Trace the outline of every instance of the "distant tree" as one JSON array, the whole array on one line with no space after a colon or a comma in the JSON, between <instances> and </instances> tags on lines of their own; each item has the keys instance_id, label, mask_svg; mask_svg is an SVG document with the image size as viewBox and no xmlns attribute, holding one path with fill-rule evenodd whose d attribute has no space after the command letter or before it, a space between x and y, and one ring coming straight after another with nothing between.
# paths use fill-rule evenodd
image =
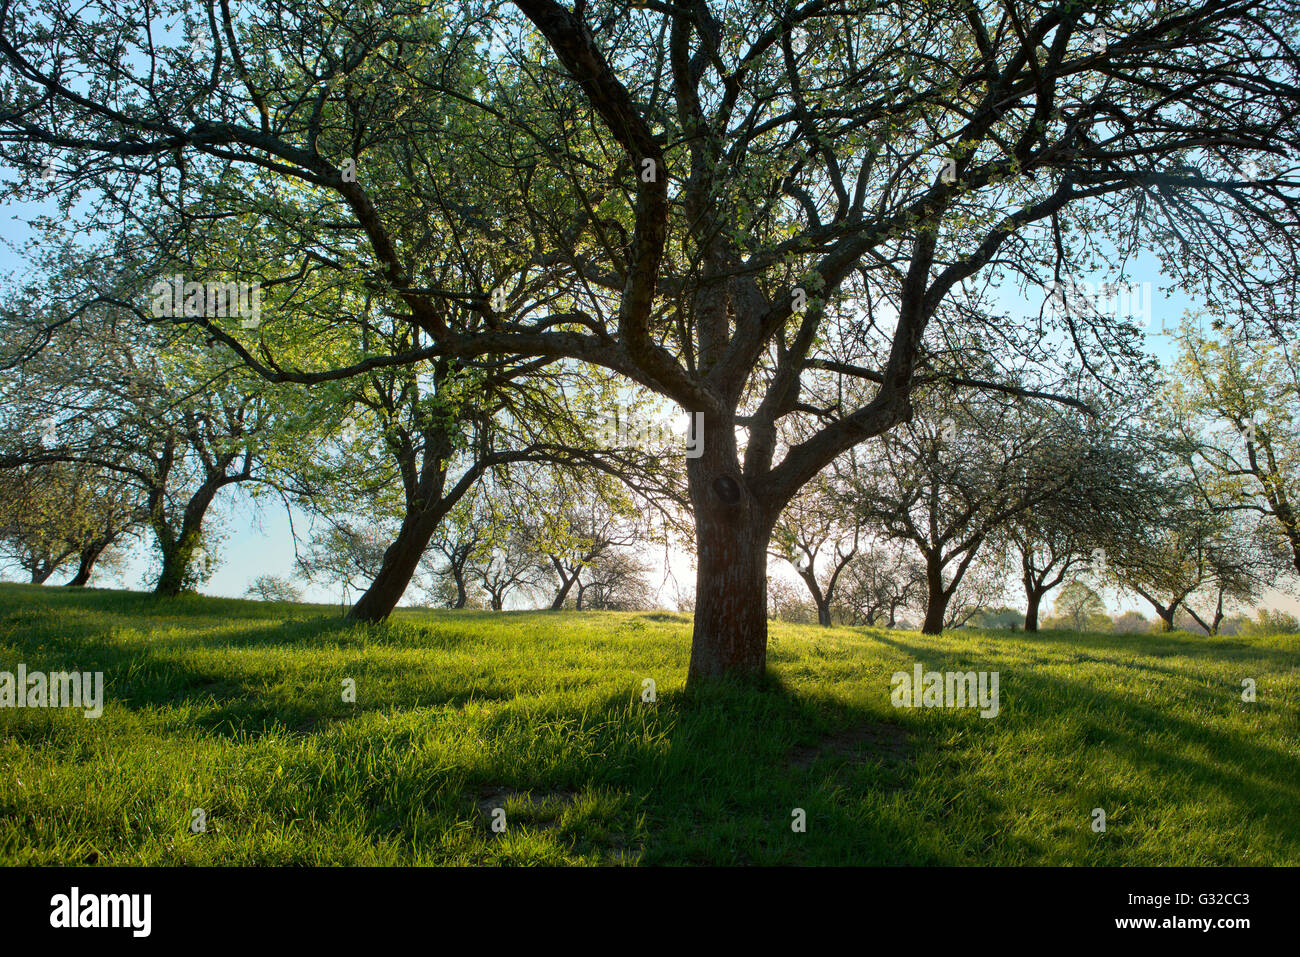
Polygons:
<instances>
[{"instance_id":1,"label":"distant tree","mask_svg":"<svg viewBox=\"0 0 1300 957\"><path fill-rule=\"evenodd\" d=\"M1202 493L1187 476L1167 473L1168 492L1165 504L1149 516L1148 527L1142 536L1117 553L1108 553L1108 577L1146 600L1157 613L1163 630L1173 630L1178 613L1185 612L1207 633L1216 633L1230 604L1249 602L1269 583L1269 569L1276 567L1276 552L1271 557L1250 530L1244 530L1238 516L1206 501ZM1195 607L1200 600L1207 599L1209 610L1202 615Z\"/></svg>"},{"instance_id":2,"label":"distant tree","mask_svg":"<svg viewBox=\"0 0 1300 957\"><path fill-rule=\"evenodd\" d=\"M494 534L493 522L499 519L486 500L484 487L477 487L459 500L438 525L421 563L432 577L434 589L446 607L457 609L487 604L473 600L478 587L473 576L473 566L490 549Z\"/></svg>"},{"instance_id":3,"label":"distant tree","mask_svg":"<svg viewBox=\"0 0 1300 957\"><path fill-rule=\"evenodd\" d=\"M834 471L827 471L810 481L786 507L773 529L771 555L789 562L807 587L817 612L818 624L829 627L832 622L832 608L837 600L837 588L846 569L858 554L861 546L862 523L858 510L845 503L845 493Z\"/></svg>"},{"instance_id":4,"label":"distant tree","mask_svg":"<svg viewBox=\"0 0 1300 957\"><path fill-rule=\"evenodd\" d=\"M104 552L136 535L144 519L137 490L117 474L102 467L75 462L54 462L45 464L0 469L0 548L28 573L33 583L45 583L58 568L76 562L76 570L68 586L84 586Z\"/></svg>"},{"instance_id":5,"label":"distant tree","mask_svg":"<svg viewBox=\"0 0 1300 957\"><path fill-rule=\"evenodd\" d=\"M382 565L384 552L391 539L384 529L369 524L356 527L344 522L336 522L313 534L306 548L298 555L297 566L300 573L310 582L342 587L342 602L347 605L351 592L367 587L374 579Z\"/></svg>"},{"instance_id":6,"label":"distant tree","mask_svg":"<svg viewBox=\"0 0 1300 957\"><path fill-rule=\"evenodd\" d=\"M1095 627L1105 617L1105 623L1109 625L1104 602L1099 594L1082 580L1075 579L1063 585L1053 605L1054 617L1075 631L1084 631Z\"/></svg>"},{"instance_id":7,"label":"distant tree","mask_svg":"<svg viewBox=\"0 0 1300 957\"><path fill-rule=\"evenodd\" d=\"M50 346L24 361L22 375L7 377L0 386L0 397L8 411L0 431L0 466L39 466L61 463L116 476L102 481L131 503L118 510L129 528L142 523L153 532L157 573L154 590L162 596L193 589L210 571L218 535L204 524L222 491L237 484L256 485L269 480L268 462L277 459L280 442L300 442L311 423L291 416L265 381L225 362L195 342L195 336L176 329L124 326L114 309L89 310L46 333ZM0 329L10 337L30 334L41 325L37 316L25 326ZM120 522L107 523L104 537L115 540ZM83 559L93 568L93 548ZM133 486L128 495L121 483Z\"/></svg>"},{"instance_id":8,"label":"distant tree","mask_svg":"<svg viewBox=\"0 0 1300 957\"><path fill-rule=\"evenodd\" d=\"M1295 615L1278 610L1260 609L1254 622L1249 622L1243 631L1247 634L1273 635L1280 634L1295 634L1300 632L1300 623Z\"/></svg>"},{"instance_id":9,"label":"distant tree","mask_svg":"<svg viewBox=\"0 0 1300 957\"><path fill-rule=\"evenodd\" d=\"M1089 464L1071 481L1055 487L1034 506L1011 517L994 535L995 544L1007 565L1017 566L1026 601L1024 631L1037 632L1041 605L1046 596L1070 576L1091 569L1104 573L1107 554L1122 552L1145 531L1151 513L1160 507L1163 490L1146 462L1159 447L1157 440L1125 422L1143 419L1142 409L1107 410L1104 426L1096 424L1074 436L1079 445L1067 453Z\"/></svg>"},{"instance_id":10,"label":"distant tree","mask_svg":"<svg viewBox=\"0 0 1300 957\"><path fill-rule=\"evenodd\" d=\"M478 553L469 564L470 572L487 595L490 610L501 611L512 592L521 592L528 597L535 594L541 582L536 560L536 555L525 532L518 527L502 529L498 526L490 547Z\"/></svg>"},{"instance_id":11,"label":"distant tree","mask_svg":"<svg viewBox=\"0 0 1300 957\"><path fill-rule=\"evenodd\" d=\"M1166 395L1171 408L1168 418L1184 440L1185 461L1206 498L1224 508L1268 518L1264 527L1285 544L1293 573L1300 573L1300 369L1291 353L1279 343L1238 337L1228 330L1221 336L1207 337L1188 319L1179 334L1179 357Z\"/></svg>"},{"instance_id":12,"label":"distant tree","mask_svg":"<svg viewBox=\"0 0 1300 957\"><path fill-rule=\"evenodd\" d=\"M1023 622L1023 614L1013 608L1004 607L996 609L981 609L971 616L968 624L974 627L993 629L1014 629Z\"/></svg>"},{"instance_id":13,"label":"distant tree","mask_svg":"<svg viewBox=\"0 0 1300 957\"><path fill-rule=\"evenodd\" d=\"M246 590L245 595L266 602L291 603L297 603L301 601L301 592L289 579L272 574L262 574L253 579Z\"/></svg>"},{"instance_id":14,"label":"distant tree","mask_svg":"<svg viewBox=\"0 0 1300 957\"><path fill-rule=\"evenodd\" d=\"M648 579L651 566L627 549L603 550L588 566L586 581L580 583L575 599L576 609L629 611L648 610L654 607L654 599Z\"/></svg>"},{"instance_id":15,"label":"distant tree","mask_svg":"<svg viewBox=\"0 0 1300 957\"><path fill-rule=\"evenodd\" d=\"M804 590L783 578L775 577L768 580L767 599L768 603L767 614L770 619L794 623L807 624L818 621L816 609L804 595Z\"/></svg>"},{"instance_id":16,"label":"distant tree","mask_svg":"<svg viewBox=\"0 0 1300 957\"><path fill-rule=\"evenodd\" d=\"M582 607L582 594L596 582L595 569L603 564L606 575L621 569L630 572L629 560L612 557L618 549L644 540L650 533L628 491L610 477L571 469L535 468L520 488L512 490L513 508L526 526L530 547L540 557L542 578L551 578L556 586L550 605L551 610L562 609L576 586L579 592L578 607Z\"/></svg>"},{"instance_id":17,"label":"distant tree","mask_svg":"<svg viewBox=\"0 0 1300 957\"><path fill-rule=\"evenodd\" d=\"M1151 623L1140 612L1129 610L1115 617L1112 622L1112 631L1122 634L1139 633L1145 633L1151 631Z\"/></svg>"},{"instance_id":18,"label":"distant tree","mask_svg":"<svg viewBox=\"0 0 1300 957\"><path fill-rule=\"evenodd\" d=\"M918 402L921 414L881 437L876 450L853 461L848 471L852 497L861 519L894 539L910 542L919 552L926 571L927 595L922 632L935 635L964 615L949 615L949 606L986 542L996 537L1010 521L1071 488L1087 484L1090 476L1103 467L1103 456L1084 439L1084 427L1076 420L1041 403L931 392L927 402ZM979 606L966 603L962 612L967 615Z\"/></svg>"},{"instance_id":19,"label":"distant tree","mask_svg":"<svg viewBox=\"0 0 1300 957\"><path fill-rule=\"evenodd\" d=\"M865 624L869 626L880 624L892 629L896 627L898 610L921 603L926 593L925 568L909 556L904 548L877 542L858 552L846 566L838 595L837 610L841 619L852 625Z\"/></svg>"}]
</instances>

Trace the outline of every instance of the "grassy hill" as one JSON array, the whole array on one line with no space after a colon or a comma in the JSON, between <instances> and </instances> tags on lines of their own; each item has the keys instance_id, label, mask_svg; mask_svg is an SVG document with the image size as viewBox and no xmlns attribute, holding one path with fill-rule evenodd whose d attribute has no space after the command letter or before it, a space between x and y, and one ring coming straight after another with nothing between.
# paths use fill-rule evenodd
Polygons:
<instances>
[{"instance_id":1,"label":"grassy hill","mask_svg":"<svg viewBox=\"0 0 1300 957\"><path fill-rule=\"evenodd\" d=\"M0 585L0 669L104 671L107 704L98 720L65 709L0 709L0 864L683 864L1300 864L1300 642L1295 636L1219 638L985 631L933 636L883 630L773 625L767 690L727 689L690 699L683 692L691 623L674 614L406 611L379 628L347 625L332 608L193 597L162 601L137 593ZM919 661L928 669L1000 672L1000 714L986 721L974 710L892 708L889 677ZM1258 701L1241 701L1243 678L1257 681ZM657 682L657 703L641 702L645 678ZM807 812L806 833L790 829L795 807ZM1092 831L1094 807L1108 815L1105 833ZM197 808L206 813L206 833L190 833ZM504 834L489 826L498 806L506 811ZM356 704L341 700L347 678L356 682Z\"/></svg>"}]
</instances>

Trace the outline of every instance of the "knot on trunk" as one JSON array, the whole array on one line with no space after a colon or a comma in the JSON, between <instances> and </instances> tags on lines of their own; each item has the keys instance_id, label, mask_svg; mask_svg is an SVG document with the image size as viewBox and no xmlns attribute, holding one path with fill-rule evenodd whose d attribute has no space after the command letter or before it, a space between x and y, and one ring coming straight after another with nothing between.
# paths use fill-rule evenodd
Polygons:
<instances>
[{"instance_id":1,"label":"knot on trunk","mask_svg":"<svg viewBox=\"0 0 1300 957\"><path fill-rule=\"evenodd\" d=\"M741 489L739 483L733 476L723 475L713 479L712 488L714 493L724 504L733 505L739 502L741 497Z\"/></svg>"}]
</instances>

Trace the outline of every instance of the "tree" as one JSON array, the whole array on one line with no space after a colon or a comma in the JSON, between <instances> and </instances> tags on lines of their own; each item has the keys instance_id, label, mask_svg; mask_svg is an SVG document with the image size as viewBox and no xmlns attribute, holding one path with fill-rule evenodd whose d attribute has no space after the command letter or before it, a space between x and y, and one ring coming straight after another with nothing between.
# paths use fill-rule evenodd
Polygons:
<instances>
[{"instance_id":1,"label":"tree","mask_svg":"<svg viewBox=\"0 0 1300 957\"><path fill-rule=\"evenodd\" d=\"M313 534L306 549L297 556L297 569L310 582L341 586L343 603L347 605L351 591L363 590L372 582L382 566L384 553L391 538L384 529L368 524L355 527L339 521Z\"/></svg>"},{"instance_id":2,"label":"tree","mask_svg":"<svg viewBox=\"0 0 1300 957\"><path fill-rule=\"evenodd\" d=\"M529 546L529 540L519 527L501 529L494 537L489 548L471 562L470 570L488 597L490 610L501 611L511 593L518 591L531 595L538 589L539 578L535 554Z\"/></svg>"},{"instance_id":3,"label":"tree","mask_svg":"<svg viewBox=\"0 0 1300 957\"><path fill-rule=\"evenodd\" d=\"M1106 239L1120 261L1144 244L1157 247L1180 284L1218 284L1246 295L1295 261L1297 197L1270 159L1295 155L1300 91L1292 2L1215 0L1189 8L1135 1L1092 8L1026 3L778 4L747 0L721 17L710 3L564 6L552 0L440 7L390 0L323 12L251 4L185 22L189 36L168 44L154 8L110 1L115 57L102 56L103 35L72 11L14 0L0 9L0 156L67 203L93 191L89 215L109 224L159 208L174 220L139 231L154 245L191 235L201 217L275 223L269 245L229 256L282 272L285 323L313 324L317 290L296 297L290 278L307 272L362 276L393 316L425 332L431 344L383 361L506 356L559 357L603 366L699 415L702 454L686 463L696 528L697 586L689 681L760 674L766 663L766 557L773 526L788 501L838 455L911 419L913 390L936 381L1034 393L1070 385L1074 373L1056 368L1043 325L984 308L976 279L1016 274L1037 289L1081 270ZM1116 385L1132 375L1137 329L1118 317L1090 314L1061 318L1050 331L1070 343L1087 375ZM276 361L275 343L219 332L215 338L262 376L311 384L370 371L371 360L322 354L312 365ZM430 221L444 224L457 245L491 249L494 268L435 286ZM809 438L780 449L779 424L794 417L813 425ZM1262 261L1243 271L1232 250L1250 247ZM174 201L187 190L203 190L204 206ZM1238 171L1258 156L1260 176ZM984 380L992 355L999 381Z\"/></svg>"},{"instance_id":4,"label":"tree","mask_svg":"<svg viewBox=\"0 0 1300 957\"><path fill-rule=\"evenodd\" d=\"M1164 507L1150 516L1145 534L1122 551L1108 555L1107 576L1142 597L1157 612L1164 632L1174 629L1176 615L1190 609L1189 600L1200 591L1214 588L1217 598L1214 626L1204 626L1208 632L1222 620L1224 599L1231 597L1247 598L1259 586L1250 563L1241 560L1241 552L1234 542L1229 516L1206 503L1185 476L1166 475L1170 494Z\"/></svg>"},{"instance_id":5,"label":"tree","mask_svg":"<svg viewBox=\"0 0 1300 957\"><path fill-rule=\"evenodd\" d=\"M568 470L544 469L533 472L514 493L520 500L515 505L516 514L532 513L533 517L526 520L530 548L541 558L543 574L553 579L556 588L550 604L551 610L561 610L577 585L577 604L580 610L588 587L598 584L597 568L610 578L607 584L611 590L626 577L636 578L636 573L629 559L614 556L618 548L632 545L648 536L649 530L640 520L630 493L607 476Z\"/></svg>"},{"instance_id":6,"label":"tree","mask_svg":"<svg viewBox=\"0 0 1300 957\"><path fill-rule=\"evenodd\" d=\"M575 602L576 609L628 611L648 610L654 607L654 600L648 579L651 567L636 555L625 549L605 550L590 564L587 582L580 583Z\"/></svg>"},{"instance_id":7,"label":"tree","mask_svg":"<svg viewBox=\"0 0 1300 957\"><path fill-rule=\"evenodd\" d=\"M289 603L296 603L301 602L301 592L289 579L271 574L264 574L258 576L251 581L244 595L266 602Z\"/></svg>"},{"instance_id":8,"label":"tree","mask_svg":"<svg viewBox=\"0 0 1300 957\"><path fill-rule=\"evenodd\" d=\"M1292 568L1300 575L1300 517L1294 504L1300 493L1300 376L1294 360L1280 343L1238 338L1230 332L1224 338L1207 338L1186 320L1179 335L1178 375L1171 381L1168 392L1170 415L1187 449L1185 464L1196 476L1204 495L1226 509L1252 513L1272 520L1271 526L1290 552Z\"/></svg>"},{"instance_id":9,"label":"tree","mask_svg":"<svg viewBox=\"0 0 1300 957\"><path fill-rule=\"evenodd\" d=\"M850 474L852 506L863 520L896 540L909 542L920 552L928 588L922 632L934 634L974 612L979 603L964 602L961 615L949 616L949 606L985 543L996 536L1012 521L1056 496L1067 495L1089 483L1090 477L1105 468L1099 448L1078 425L1036 403L982 399L959 401L954 396L932 395L925 414L881 437L878 457L853 464Z\"/></svg>"},{"instance_id":10,"label":"tree","mask_svg":"<svg viewBox=\"0 0 1300 957\"><path fill-rule=\"evenodd\" d=\"M211 557L211 539L203 524L219 494L232 485L268 481L264 466L280 436L311 432L299 419L281 433L284 417L265 383L237 366L231 368L208 352L178 341L174 330L123 330L112 310L96 310L47 333L52 347L28 357L4 383L3 396L7 410L0 442L0 467L61 465L90 478L103 490L93 524L101 527L76 549L86 578L103 549L140 524L153 531L159 568L154 593L171 596L195 587L204 574L202 564ZM40 323L35 320L4 329L11 337Z\"/></svg>"},{"instance_id":11,"label":"tree","mask_svg":"<svg viewBox=\"0 0 1300 957\"><path fill-rule=\"evenodd\" d=\"M1104 574L1107 554L1119 554L1142 536L1152 514L1160 509L1165 488L1151 466L1161 455L1161 443L1140 427L1126 426L1124 422L1144 421L1146 401L1138 408L1107 411L1105 427L1093 427L1078 437L1088 451L1091 464L1071 481L1053 488L1032 507L1010 517L1002 529L995 533L995 542L1009 564L1018 565L1026 598L1025 631L1037 632L1042 601L1048 593L1072 575L1091 568Z\"/></svg>"},{"instance_id":12,"label":"tree","mask_svg":"<svg viewBox=\"0 0 1300 957\"><path fill-rule=\"evenodd\" d=\"M786 508L777 522L772 535L772 554L792 565L809 590L817 611L818 624L827 627L832 623L831 611L842 574L858 554L861 543L861 522L855 519L855 511L850 507L845 509L843 492L835 490L833 475L823 473L811 482ZM818 563L824 556L823 567L819 568Z\"/></svg>"},{"instance_id":13,"label":"tree","mask_svg":"<svg viewBox=\"0 0 1300 957\"><path fill-rule=\"evenodd\" d=\"M908 556L903 549L878 542L857 553L844 569L842 586L839 591L838 604L841 619L852 625L864 624L874 626L883 619L884 627L896 628L898 610L921 603L926 593L925 569Z\"/></svg>"},{"instance_id":14,"label":"tree","mask_svg":"<svg viewBox=\"0 0 1300 957\"><path fill-rule=\"evenodd\" d=\"M1113 619L1112 628L1116 633L1126 634L1131 633L1145 633L1151 630L1150 623L1140 612L1129 610Z\"/></svg>"},{"instance_id":15,"label":"tree","mask_svg":"<svg viewBox=\"0 0 1300 957\"><path fill-rule=\"evenodd\" d=\"M452 586L445 596L446 606L457 610L470 606L473 564L485 557L484 551L490 547L494 514L481 493L472 490L456 504L439 525L424 559L426 565L435 564L439 559L446 564L433 568L436 591L441 592L446 582Z\"/></svg>"},{"instance_id":16,"label":"tree","mask_svg":"<svg viewBox=\"0 0 1300 957\"><path fill-rule=\"evenodd\" d=\"M1053 608L1056 618L1063 621L1072 629L1080 632L1095 626L1100 619L1105 618L1105 604L1098 593L1081 580L1074 579L1064 585L1057 597Z\"/></svg>"},{"instance_id":17,"label":"tree","mask_svg":"<svg viewBox=\"0 0 1300 957\"><path fill-rule=\"evenodd\" d=\"M808 624L817 620L816 608L801 594L801 589L785 579L775 578L769 582L766 594L768 603L766 613L770 619L795 623Z\"/></svg>"}]
</instances>

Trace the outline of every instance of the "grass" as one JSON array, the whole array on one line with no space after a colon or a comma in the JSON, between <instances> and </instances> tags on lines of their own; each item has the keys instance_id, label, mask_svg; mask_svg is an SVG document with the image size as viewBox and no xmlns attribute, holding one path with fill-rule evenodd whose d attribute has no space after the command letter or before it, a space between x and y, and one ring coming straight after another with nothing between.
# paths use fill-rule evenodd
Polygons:
<instances>
[{"instance_id":1,"label":"grass","mask_svg":"<svg viewBox=\"0 0 1300 957\"><path fill-rule=\"evenodd\" d=\"M0 585L0 669L104 671L107 701L100 719L69 709L0 709L0 862L7 864L643 864L1175 865L1300 863L1300 638L963 631L936 638L909 632L772 624L769 685L762 691L730 687L691 697L683 692L691 624L685 616L665 614L403 611L383 627L347 626L332 608L195 597L161 601L138 593ZM965 709L894 709L889 677L918 661L928 669L1000 672L1001 714L989 721ZM1241 701L1242 678L1257 681L1258 701ZM640 700L644 678L656 681L657 703ZM204 809L207 832L190 833L194 809ZM341 700L344 678L356 681L356 703ZM806 811L806 833L791 830L794 808ZM1104 834L1090 827L1098 806L1108 815ZM491 828L495 808L505 811L505 832Z\"/></svg>"}]
</instances>

